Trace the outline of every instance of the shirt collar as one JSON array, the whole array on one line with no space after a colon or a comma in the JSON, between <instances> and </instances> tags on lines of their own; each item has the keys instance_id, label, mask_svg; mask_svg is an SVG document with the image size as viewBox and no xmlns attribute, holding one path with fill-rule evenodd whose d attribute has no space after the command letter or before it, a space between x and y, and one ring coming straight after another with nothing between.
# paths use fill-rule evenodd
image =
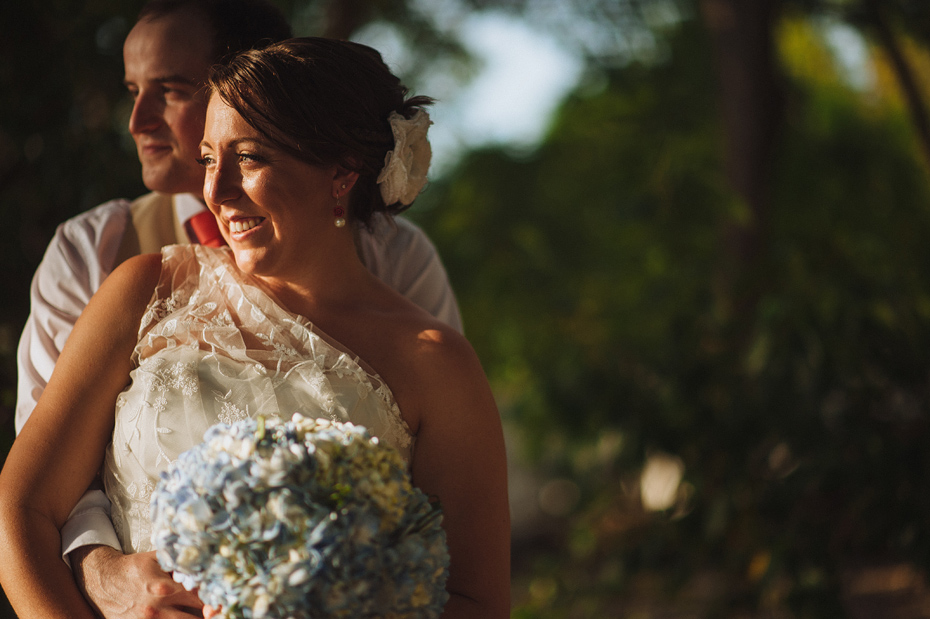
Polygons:
<instances>
[{"instance_id":1,"label":"shirt collar","mask_svg":"<svg viewBox=\"0 0 930 619\"><path fill-rule=\"evenodd\" d=\"M206 210L205 204L193 194L186 193L182 194L175 194L173 197L173 204L178 221L185 222L191 217Z\"/></svg>"}]
</instances>

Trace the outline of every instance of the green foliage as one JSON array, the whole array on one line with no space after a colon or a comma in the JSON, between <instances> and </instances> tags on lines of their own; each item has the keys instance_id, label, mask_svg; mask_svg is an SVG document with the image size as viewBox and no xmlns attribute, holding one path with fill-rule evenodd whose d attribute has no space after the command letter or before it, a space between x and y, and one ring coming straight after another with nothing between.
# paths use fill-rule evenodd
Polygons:
<instances>
[{"instance_id":1,"label":"green foliage","mask_svg":"<svg viewBox=\"0 0 930 619\"><path fill-rule=\"evenodd\" d=\"M541 395L538 405L523 407L522 412L585 433L626 418L627 398L615 399L604 379L621 373L631 385L650 379L637 374L641 362L667 358L667 327L691 321L695 311L711 303L705 286L720 220L728 203L719 169L708 88L695 80L708 72L669 66L667 74L633 70L615 74L598 96L579 95L567 103L547 143L528 160L516 159L492 150L471 154L451 183L432 186L417 207L443 253L465 314L467 332L489 364L506 368L504 384L528 380L521 392ZM574 402L580 393L605 397L580 415ZM662 95L663 85L681 92L677 99Z\"/></svg>"},{"instance_id":2,"label":"green foliage","mask_svg":"<svg viewBox=\"0 0 930 619\"><path fill-rule=\"evenodd\" d=\"M423 221L439 246L459 296L468 334L486 365L506 418L514 421L537 463L576 480L582 491L582 505L548 541L553 550L516 558L530 592L515 617L607 616L643 592L645 574L656 574L662 584L652 595L673 600L701 575L712 574L723 587L693 602L709 617L784 605L801 616L839 616L842 570L871 559L927 561L930 503L924 491L930 466L925 450L930 342L930 207L930 185L903 119L862 105L850 92L808 84L793 85L788 122L775 168L771 211L767 222L752 222L724 185L706 42L688 26L674 42L669 62L650 68L635 65L609 74L604 89L579 93L565 105L545 145L522 160L498 151L472 153L447 183L436 183L422 199ZM676 507L662 515L644 513L634 483L644 460L657 450L678 455L685 465L685 482ZM730 225L758 225L762 244L758 264L737 264L722 234ZM593 469L585 458L609 431L621 437L622 448L609 463Z\"/></svg>"}]
</instances>

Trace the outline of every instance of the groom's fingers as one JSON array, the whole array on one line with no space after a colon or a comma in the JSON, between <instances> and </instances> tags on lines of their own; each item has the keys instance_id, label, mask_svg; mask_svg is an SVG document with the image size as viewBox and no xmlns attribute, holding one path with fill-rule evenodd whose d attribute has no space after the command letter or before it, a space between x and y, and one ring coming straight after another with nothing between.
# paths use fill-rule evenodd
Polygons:
<instances>
[{"instance_id":1,"label":"groom's fingers","mask_svg":"<svg viewBox=\"0 0 930 619\"><path fill-rule=\"evenodd\" d=\"M185 590L165 598L164 602L172 608L173 612L166 615L160 614L157 616L160 618L170 619L174 617L176 613L182 613L185 615L194 616L200 618L204 617L204 607L202 603L194 593Z\"/></svg>"},{"instance_id":2,"label":"groom's fingers","mask_svg":"<svg viewBox=\"0 0 930 619\"><path fill-rule=\"evenodd\" d=\"M196 594L186 590L159 567L154 552L126 555L106 546L97 546L76 562L72 552L72 566L76 566L75 575L80 587L99 614L106 619L183 619L191 616L202 617L202 604Z\"/></svg>"},{"instance_id":3,"label":"groom's fingers","mask_svg":"<svg viewBox=\"0 0 930 619\"><path fill-rule=\"evenodd\" d=\"M171 578L170 574L164 573L165 579L160 582L162 594L162 598L157 606L160 612L156 616L160 619L182 619L189 616L200 618L204 616L203 604L195 591L189 591Z\"/></svg>"}]
</instances>

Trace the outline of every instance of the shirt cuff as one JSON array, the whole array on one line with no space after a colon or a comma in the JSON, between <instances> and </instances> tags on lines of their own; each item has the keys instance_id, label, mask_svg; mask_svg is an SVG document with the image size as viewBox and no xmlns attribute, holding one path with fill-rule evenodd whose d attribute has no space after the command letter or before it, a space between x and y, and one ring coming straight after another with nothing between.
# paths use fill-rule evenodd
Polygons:
<instances>
[{"instance_id":1,"label":"shirt cuff","mask_svg":"<svg viewBox=\"0 0 930 619\"><path fill-rule=\"evenodd\" d=\"M62 558L70 568L69 553L81 547L92 545L106 545L122 552L120 544L109 516L109 508L110 504L104 492L97 490L87 491L74 508L61 530L62 548Z\"/></svg>"}]
</instances>

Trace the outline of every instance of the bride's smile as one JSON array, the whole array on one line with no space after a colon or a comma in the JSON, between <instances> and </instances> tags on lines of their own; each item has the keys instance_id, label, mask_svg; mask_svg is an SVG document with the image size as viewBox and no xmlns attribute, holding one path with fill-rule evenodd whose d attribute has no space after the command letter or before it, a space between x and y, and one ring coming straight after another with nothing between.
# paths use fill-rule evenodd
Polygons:
<instances>
[{"instance_id":1,"label":"bride's smile","mask_svg":"<svg viewBox=\"0 0 930 619\"><path fill-rule=\"evenodd\" d=\"M264 219L262 218L245 218L241 219L230 219L228 227L231 234L246 232L261 224Z\"/></svg>"}]
</instances>

